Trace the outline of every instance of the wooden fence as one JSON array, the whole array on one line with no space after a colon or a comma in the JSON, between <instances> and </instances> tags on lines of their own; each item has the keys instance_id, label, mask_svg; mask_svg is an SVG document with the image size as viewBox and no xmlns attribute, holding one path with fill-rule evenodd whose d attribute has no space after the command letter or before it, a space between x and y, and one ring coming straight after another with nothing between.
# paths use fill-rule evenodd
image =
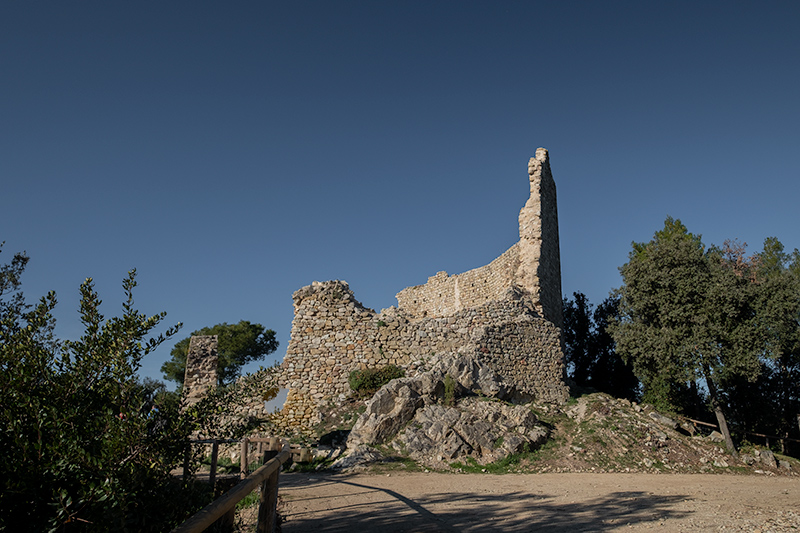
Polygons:
<instances>
[{"instance_id":1,"label":"wooden fence","mask_svg":"<svg viewBox=\"0 0 800 533\"><path fill-rule=\"evenodd\" d=\"M782 452L786 453L786 442L795 442L800 443L800 440L791 438L744 431L745 432L737 432L746 436L754 436L765 439L766 447L770 449L770 439L780 442ZM688 418L685 419L689 421L696 427L700 425L718 430L718 425Z\"/></svg>"},{"instance_id":2,"label":"wooden fence","mask_svg":"<svg viewBox=\"0 0 800 533\"><path fill-rule=\"evenodd\" d=\"M277 501L279 473L281 465L292 458L292 449L286 446L280 451L272 450L264 452L264 464L221 497L208 505L172 531L172 533L200 533L211 526L218 520L234 512L236 504L254 490L260 486L260 501L258 513L257 533L270 533L275 532L277 511Z\"/></svg>"},{"instance_id":3,"label":"wooden fence","mask_svg":"<svg viewBox=\"0 0 800 533\"><path fill-rule=\"evenodd\" d=\"M222 496L201 510L175 529L171 533L200 533L223 517L232 524L236 504L260 485L260 501L258 513L257 533L272 533L276 525L276 514L278 483L278 477L281 465L290 460L297 462L308 462L312 460L311 450L283 443L279 437L251 437L240 440L207 439L190 441L186 454L184 465L184 480L189 476L189 466L191 454L191 445L211 445L211 460L209 478L209 483L213 489L216 483L219 444L233 444L240 441L240 482ZM254 462L257 466L259 458L262 464L253 472L249 472L249 468ZM255 445L255 450L251 451L251 445Z\"/></svg>"}]
</instances>

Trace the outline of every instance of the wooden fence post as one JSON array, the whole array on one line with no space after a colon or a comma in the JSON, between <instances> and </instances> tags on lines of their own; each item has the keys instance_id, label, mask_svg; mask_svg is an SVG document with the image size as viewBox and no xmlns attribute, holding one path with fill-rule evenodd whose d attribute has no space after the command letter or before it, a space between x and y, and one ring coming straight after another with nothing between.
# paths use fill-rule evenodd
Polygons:
<instances>
[{"instance_id":1,"label":"wooden fence post","mask_svg":"<svg viewBox=\"0 0 800 533\"><path fill-rule=\"evenodd\" d=\"M279 450L268 450L263 452L263 458L262 456L263 464L265 464L270 460L275 457L279 454Z\"/></svg>"},{"instance_id":2,"label":"wooden fence post","mask_svg":"<svg viewBox=\"0 0 800 533\"><path fill-rule=\"evenodd\" d=\"M301 463L308 463L313 461L313 456L310 448L301 448L300 450L298 462Z\"/></svg>"},{"instance_id":3,"label":"wooden fence post","mask_svg":"<svg viewBox=\"0 0 800 533\"><path fill-rule=\"evenodd\" d=\"M241 445L240 460L240 464L241 478L243 479L247 477L248 469L248 456L249 438L243 438Z\"/></svg>"},{"instance_id":4,"label":"wooden fence post","mask_svg":"<svg viewBox=\"0 0 800 533\"><path fill-rule=\"evenodd\" d=\"M278 468L262 483L261 490L259 511L258 514L257 533L274 533L276 526L278 482L280 468Z\"/></svg>"},{"instance_id":5,"label":"wooden fence post","mask_svg":"<svg viewBox=\"0 0 800 533\"><path fill-rule=\"evenodd\" d=\"M215 439L212 444L211 464L210 467L209 482L213 491L215 486L217 465L218 458L219 442Z\"/></svg>"},{"instance_id":6,"label":"wooden fence post","mask_svg":"<svg viewBox=\"0 0 800 533\"><path fill-rule=\"evenodd\" d=\"M282 447L280 439L280 437L275 436L271 436L273 437L270 437L269 445L269 449L271 450L280 451Z\"/></svg>"}]
</instances>

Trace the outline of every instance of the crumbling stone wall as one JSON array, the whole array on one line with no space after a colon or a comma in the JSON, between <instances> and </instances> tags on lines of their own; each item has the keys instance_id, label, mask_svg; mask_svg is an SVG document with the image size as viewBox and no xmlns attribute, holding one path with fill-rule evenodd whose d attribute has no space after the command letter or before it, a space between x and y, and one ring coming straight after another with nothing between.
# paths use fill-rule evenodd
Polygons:
<instances>
[{"instance_id":1,"label":"crumbling stone wall","mask_svg":"<svg viewBox=\"0 0 800 533\"><path fill-rule=\"evenodd\" d=\"M202 399L210 388L217 385L218 336L214 335L191 336L187 356L183 392L184 390L184 406L193 405Z\"/></svg>"},{"instance_id":2,"label":"crumbling stone wall","mask_svg":"<svg viewBox=\"0 0 800 533\"><path fill-rule=\"evenodd\" d=\"M547 149L539 148L536 152L536 157L530 159L528 166L530 189L530 197L519 214L520 237L520 259L515 278L517 284L529 292L537 310L543 316L559 327L563 326L560 260L556 186L551 172Z\"/></svg>"},{"instance_id":3,"label":"crumbling stone wall","mask_svg":"<svg viewBox=\"0 0 800 533\"><path fill-rule=\"evenodd\" d=\"M329 401L341 401L350 395L348 376L352 370L395 364L403 368L410 377L424 370L428 359L443 352L471 353L486 362L526 399L559 402L566 400L568 392L563 380L564 367L558 327L537 315L525 291L508 289L502 298L474 308L465 309L450 316L421 319L410 317L401 309L392 308L377 313L358 302L345 281L313 282L293 294L295 311L291 339L282 367L281 383L291 391L284 408L285 414L292 417L291 425L299 427L317 418L316 410L308 408Z\"/></svg>"},{"instance_id":4,"label":"crumbling stone wall","mask_svg":"<svg viewBox=\"0 0 800 533\"><path fill-rule=\"evenodd\" d=\"M515 274L519 266L519 242L488 265L459 274L449 276L447 272L441 271L429 278L427 284L406 288L397 294L398 306L412 319L420 319L430 317L440 317L452 315L464 309L476 307L492 301L501 299L507 290L515 285Z\"/></svg>"},{"instance_id":5,"label":"crumbling stone wall","mask_svg":"<svg viewBox=\"0 0 800 533\"><path fill-rule=\"evenodd\" d=\"M520 287L528 291L538 313L558 326L562 325L562 307L559 239L556 189L550 168L548 151L540 147L536 152L536 157L530 159L528 166L530 196L519 216L520 241L488 265L460 274L448 276L446 272L440 272L430 278L426 284L407 288L397 294L399 307L413 319L448 316L467 308L476 307L501 298L508 288Z\"/></svg>"}]
</instances>

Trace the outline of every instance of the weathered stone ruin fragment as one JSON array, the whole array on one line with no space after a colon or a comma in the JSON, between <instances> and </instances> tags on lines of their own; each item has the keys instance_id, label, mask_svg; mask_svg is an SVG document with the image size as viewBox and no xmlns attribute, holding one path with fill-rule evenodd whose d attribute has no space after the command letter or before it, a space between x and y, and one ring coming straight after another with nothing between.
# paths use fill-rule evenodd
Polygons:
<instances>
[{"instance_id":1,"label":"weathered stone ruin fragment","mask_svg":"<svg viewBox=\"0 0 800 533\"><path fill-rule=\"evenodd\" d=\"M209 389L217 385L218 339L218 335L207 335L203 336L191 336L187 356L183 392L183 406L187 407L200 401L207 393Z\"/></svg>"}]
</instances>

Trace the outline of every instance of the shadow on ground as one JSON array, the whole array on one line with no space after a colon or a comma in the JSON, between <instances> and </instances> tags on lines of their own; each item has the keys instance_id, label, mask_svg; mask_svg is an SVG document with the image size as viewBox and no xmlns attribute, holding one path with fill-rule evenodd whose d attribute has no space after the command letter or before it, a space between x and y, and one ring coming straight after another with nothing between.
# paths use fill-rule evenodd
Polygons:
<instances>
[{"instance_id":1,"label":"shadow on ground","mask_svg":"<svg viewBox=\"0 0 800 533\"><path fill-rule=\"evenodd\" d=\"M655 495L640 491L618 491L596 498L573 503L564 495L548 495L517 491L499 494L454 492L434 493L412 499L388 488L334 478L304 478L282 481L281 493L291 504L283 525L283 533L306 531L354 531L359 533L412 531L417 532L436 532L501 531L506 532L541 531L556 532L605 531L630 524L658 522L686 516L686 512L675 509L676 504L687 499L684 495ZM299 491L311 484L317 484L316 497L304 499Z\"/></svg>"}]
</instances>

